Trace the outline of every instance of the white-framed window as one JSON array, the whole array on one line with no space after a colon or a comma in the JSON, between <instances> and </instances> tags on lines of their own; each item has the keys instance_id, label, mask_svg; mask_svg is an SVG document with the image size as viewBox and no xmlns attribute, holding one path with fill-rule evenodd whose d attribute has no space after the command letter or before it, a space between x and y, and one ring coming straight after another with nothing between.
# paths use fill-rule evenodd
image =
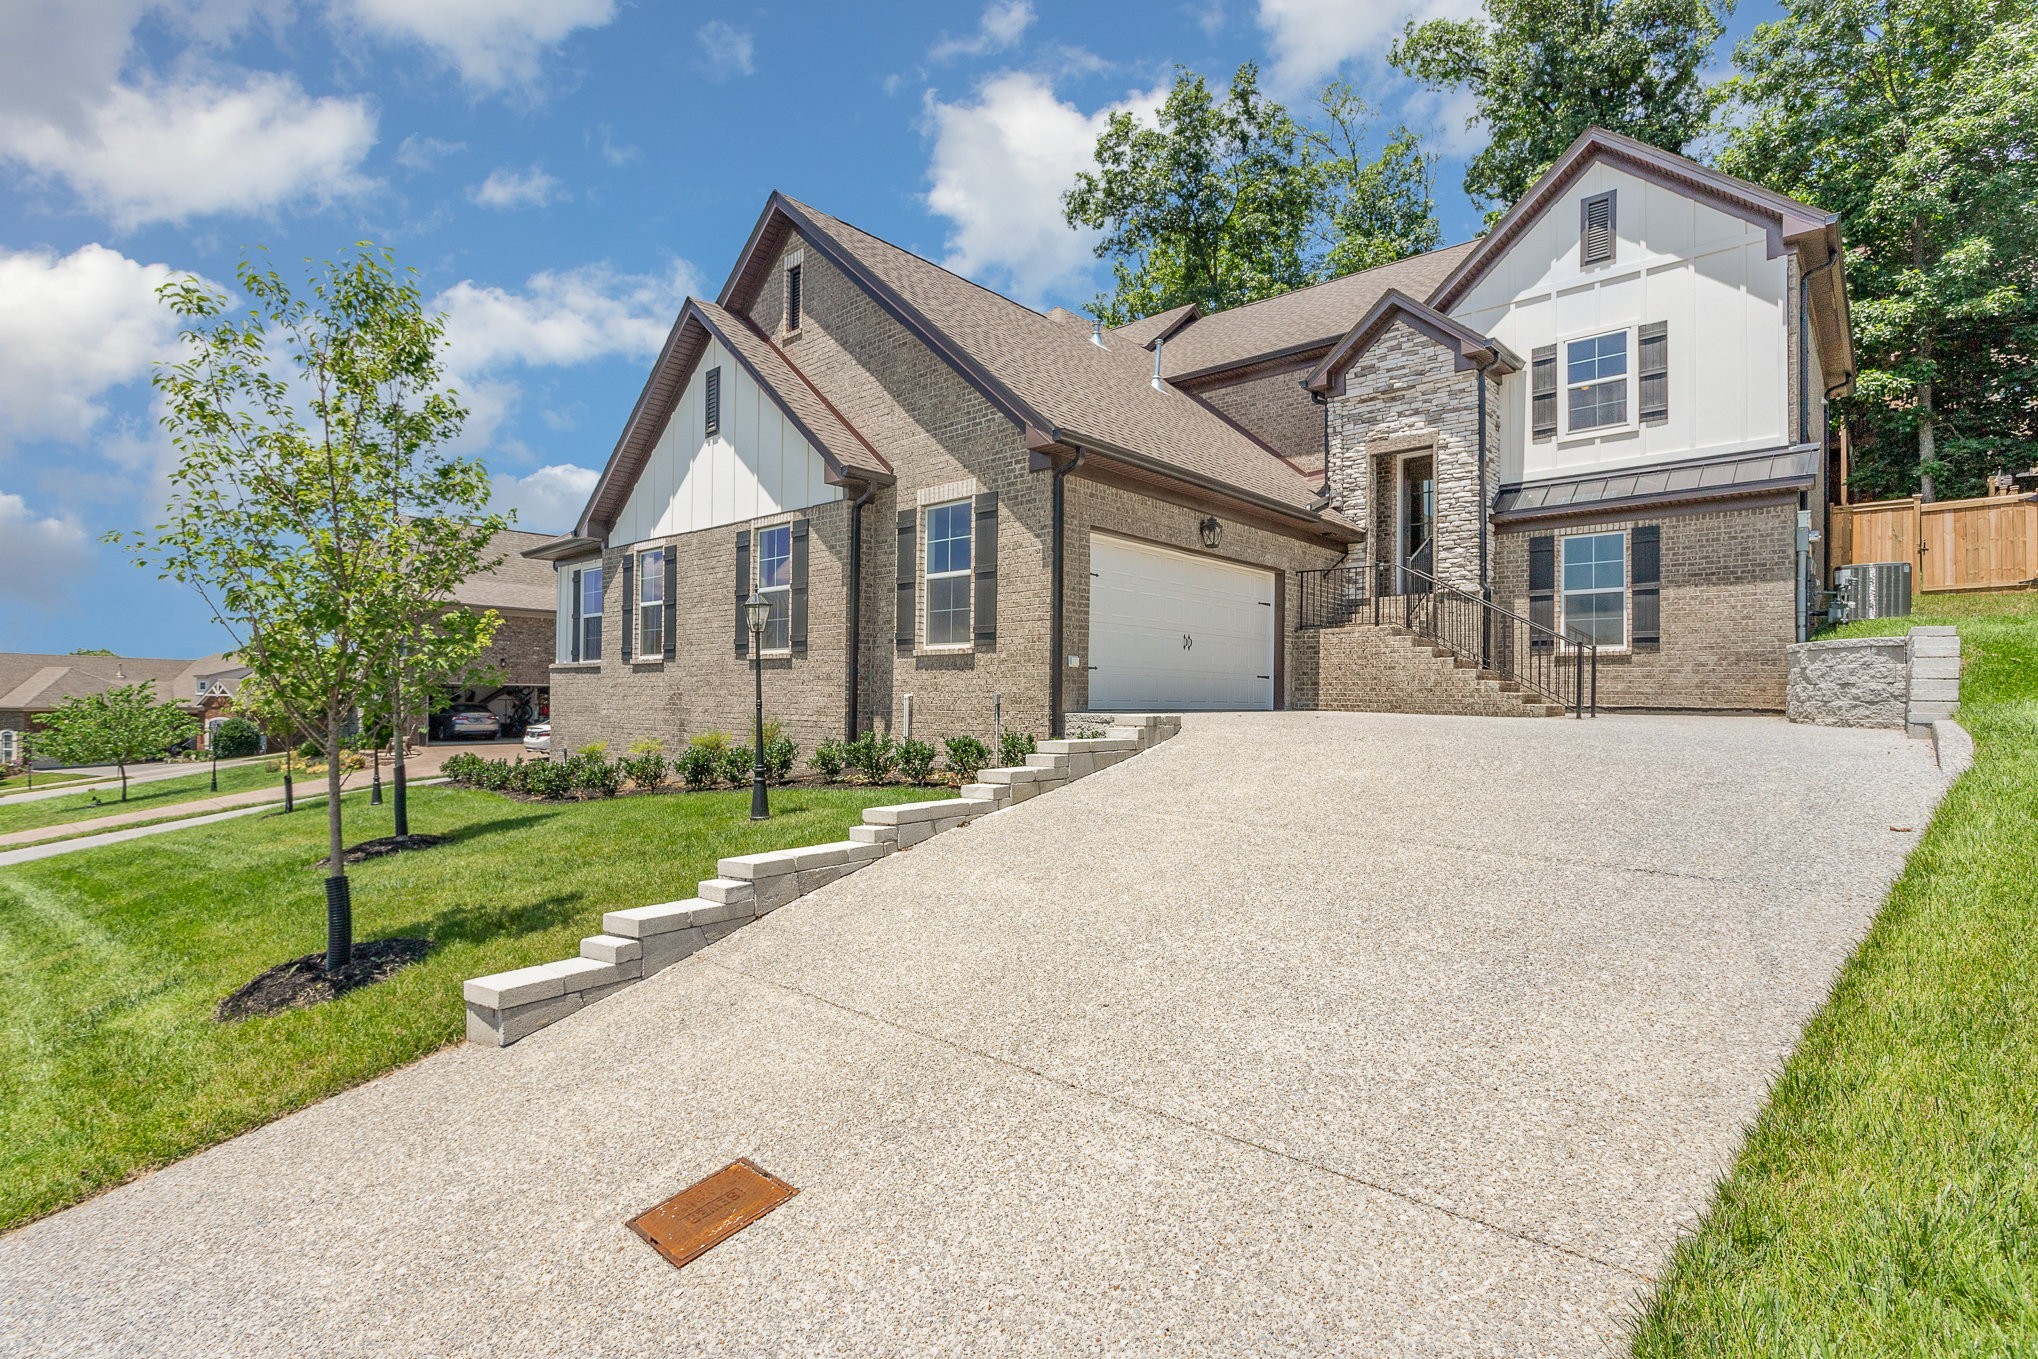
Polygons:
<instances>
[{"instance_id":1,"label":"white-framed window","mask_svg":"<svg viewBox=\"0 0 2038 1359\"><path fill-rule=\"evenodd\" d=\"M1620 648L1627 644L1627 535L1625 531L1567 535L1560 539L1560 635L1581 634L1601 647Z\"/></svg>"},{"instance_id":2,"label":"white-framed window","mask_svg":"<svg viewBox=\"0 0 2038 1359\"><path fill-rule=\"evenodd\" d=\"M962 648L972 645L973 538L973 501L966 499L927 506L924 514L925 644L935 648Z\"/></svg>"},{"instance_id":3,"label":"white-framed window","mask_svg":"<svg viewBox=\"0 0 2038 1359\"><path fill-rule=\"evenodd\" d=\"M0 765L10 766L20 762L22 755L22 733L15 729L0 729Z\"/></svg>"},{"instance_id":4,"label":"white-framed window","mask_svg":"<svg viewBox=\"0 0 2038 1359\"><path fill-rule=\"evenodd\" d=\"M603 568L598 564L577 571L580 605L580 632L575 658L579 660L597 660L601 653L603 593Z\"/></svg>"},{"instance_id":5,"label":"white-framed window","mask_svg":"<svg viewBox=\"0 0 2038 1359\"><path fill-rule=\"evenodd\" d=\"M1623 329L1566 340L1562 346L1562 404L1565 434L1573 435L1632 426L1635 403L1632 330Z\"/></svg>"},{"instance_id":6,"label":"white-framed window","mask_svg":"<svg viewBox=\"0 0 2038 1359\"><path fill-rule=\"evenodd\" d=\"M654 548L639 553L637 563L637 608L638 620L637 657L645 659L662 658L664 649L665 548Z\"/></svg>"},{"instance_id":7,"label":"white-framed window","mask_svg":"<svg viewBox=\"0 0 2038 1359\"><path fill-rule=\"evenodd\" d=\"M792 529L790 523L761 528L757 534L757 589L770 605L761 642L765 654L788 654L791 648L790 624Z\"/></svg>"}]
</instances>

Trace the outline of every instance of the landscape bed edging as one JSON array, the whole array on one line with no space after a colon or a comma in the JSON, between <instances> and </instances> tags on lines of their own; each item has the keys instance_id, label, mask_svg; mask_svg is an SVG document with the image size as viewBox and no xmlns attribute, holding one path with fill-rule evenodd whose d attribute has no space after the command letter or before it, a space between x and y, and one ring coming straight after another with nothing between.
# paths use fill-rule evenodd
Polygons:
<instances>
[{"instance_id":1,"label":"landscape bed edging","mask_svg":"<svg viewBox=\"0 0 2038 1359\"><path fill-rule=\"evenodd\" d=\"M871 807L844 841L720 859L717 877L701 881L696 898L606 912L600 934L582 940L580 956L467 980L463 987L469 1041L483 1046L507 1046L667 967L758 918L867 865L951 829L1114 765L1179 733L1181 718L1171 714L1116 715L1103 737L1041 741L1025 765L982 770L957 798Z\"/></svg>"}]
</instances>

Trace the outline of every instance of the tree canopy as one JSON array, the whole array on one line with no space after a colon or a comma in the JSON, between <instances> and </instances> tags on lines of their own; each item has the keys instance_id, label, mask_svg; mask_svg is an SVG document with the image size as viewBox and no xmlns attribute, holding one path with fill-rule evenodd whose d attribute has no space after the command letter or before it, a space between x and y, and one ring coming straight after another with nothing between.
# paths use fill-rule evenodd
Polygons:
<instances>
[{"instance_id":1,"label":"tree canopy","mask_svg":"<svg viewBox=\"0 0 2038 1359\"><path fill-rule=\"evenodd\" d=\"M43 717L34 743L38 755L69 765L116 765L121 782L121 801L128 800L128 765L161 758L169 749L195 733L196 720L171 703L156 700L153 680L70 698Z\"/></svg>"},{"instance_id":2,"label":"tree canopy","mask_svg":"<svg viewBox=\"0 0 2038 1359\"><path fill-rule=\"evenodd\" d=\"M1493 218L1520 197L1586 127L1597 125L1679 153L1707 132L1718 97L1701 72L1732 8L1732 0L1485 0L1484 16L1460 20L1438 19L1409 24L1390 52L1390 61L1411 77L1441 92L1468 91L1489 142L1466 163L1464 191Z\"/></svg>"}]
</instances>

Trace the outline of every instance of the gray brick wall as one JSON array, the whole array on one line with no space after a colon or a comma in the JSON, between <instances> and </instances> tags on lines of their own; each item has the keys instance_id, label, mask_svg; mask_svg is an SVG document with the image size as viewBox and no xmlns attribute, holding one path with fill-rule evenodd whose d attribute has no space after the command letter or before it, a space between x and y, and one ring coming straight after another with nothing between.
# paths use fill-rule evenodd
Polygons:
<instances>
[{"instance_id":1,"label":"gray brick wall","mask_svg":"<svg viewBox=\"0 0 2038 1359\"><path fill-rule=\"evenodd\" d=\"M1325 408L1313 401L1299 383L1314 366L1314 359L1232 382L1193 388L1193 393L1311 475L1320 476L1324 465Z\"/></svg>"}]
</instances>

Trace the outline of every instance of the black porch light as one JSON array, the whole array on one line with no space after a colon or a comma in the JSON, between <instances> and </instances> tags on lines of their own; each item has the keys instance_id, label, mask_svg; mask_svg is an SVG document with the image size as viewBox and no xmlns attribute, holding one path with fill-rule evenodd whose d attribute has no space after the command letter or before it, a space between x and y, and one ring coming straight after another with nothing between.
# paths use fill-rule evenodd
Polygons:
<instances>
[{"instance_id":1,"label":"black porch light","mask_svg":"<svg viewBox=\"0 0 2038 1359\"><path fill-rule=\"evenodd\" d=\"M1221 523L1215 516L1206 516L1200 521L1199 528L1200 538L1205 549L1216 549L1221 541Z\"/></svg>"},{"instance_id":2,"label":"black porch light","mask_svg":"<svg viewBox=\"0 0 2038 1359\"><path fill-rule=\"evenodd\" d=\"M751 820L768 819L769 812L762 747L763 714L762 687L762 641L770 610L769 602L758 591L753 591L743 604L745 620L750 633L753 664L755 675L755 723L753 747L753 778Z\"/></svg>"}]
</instances>

